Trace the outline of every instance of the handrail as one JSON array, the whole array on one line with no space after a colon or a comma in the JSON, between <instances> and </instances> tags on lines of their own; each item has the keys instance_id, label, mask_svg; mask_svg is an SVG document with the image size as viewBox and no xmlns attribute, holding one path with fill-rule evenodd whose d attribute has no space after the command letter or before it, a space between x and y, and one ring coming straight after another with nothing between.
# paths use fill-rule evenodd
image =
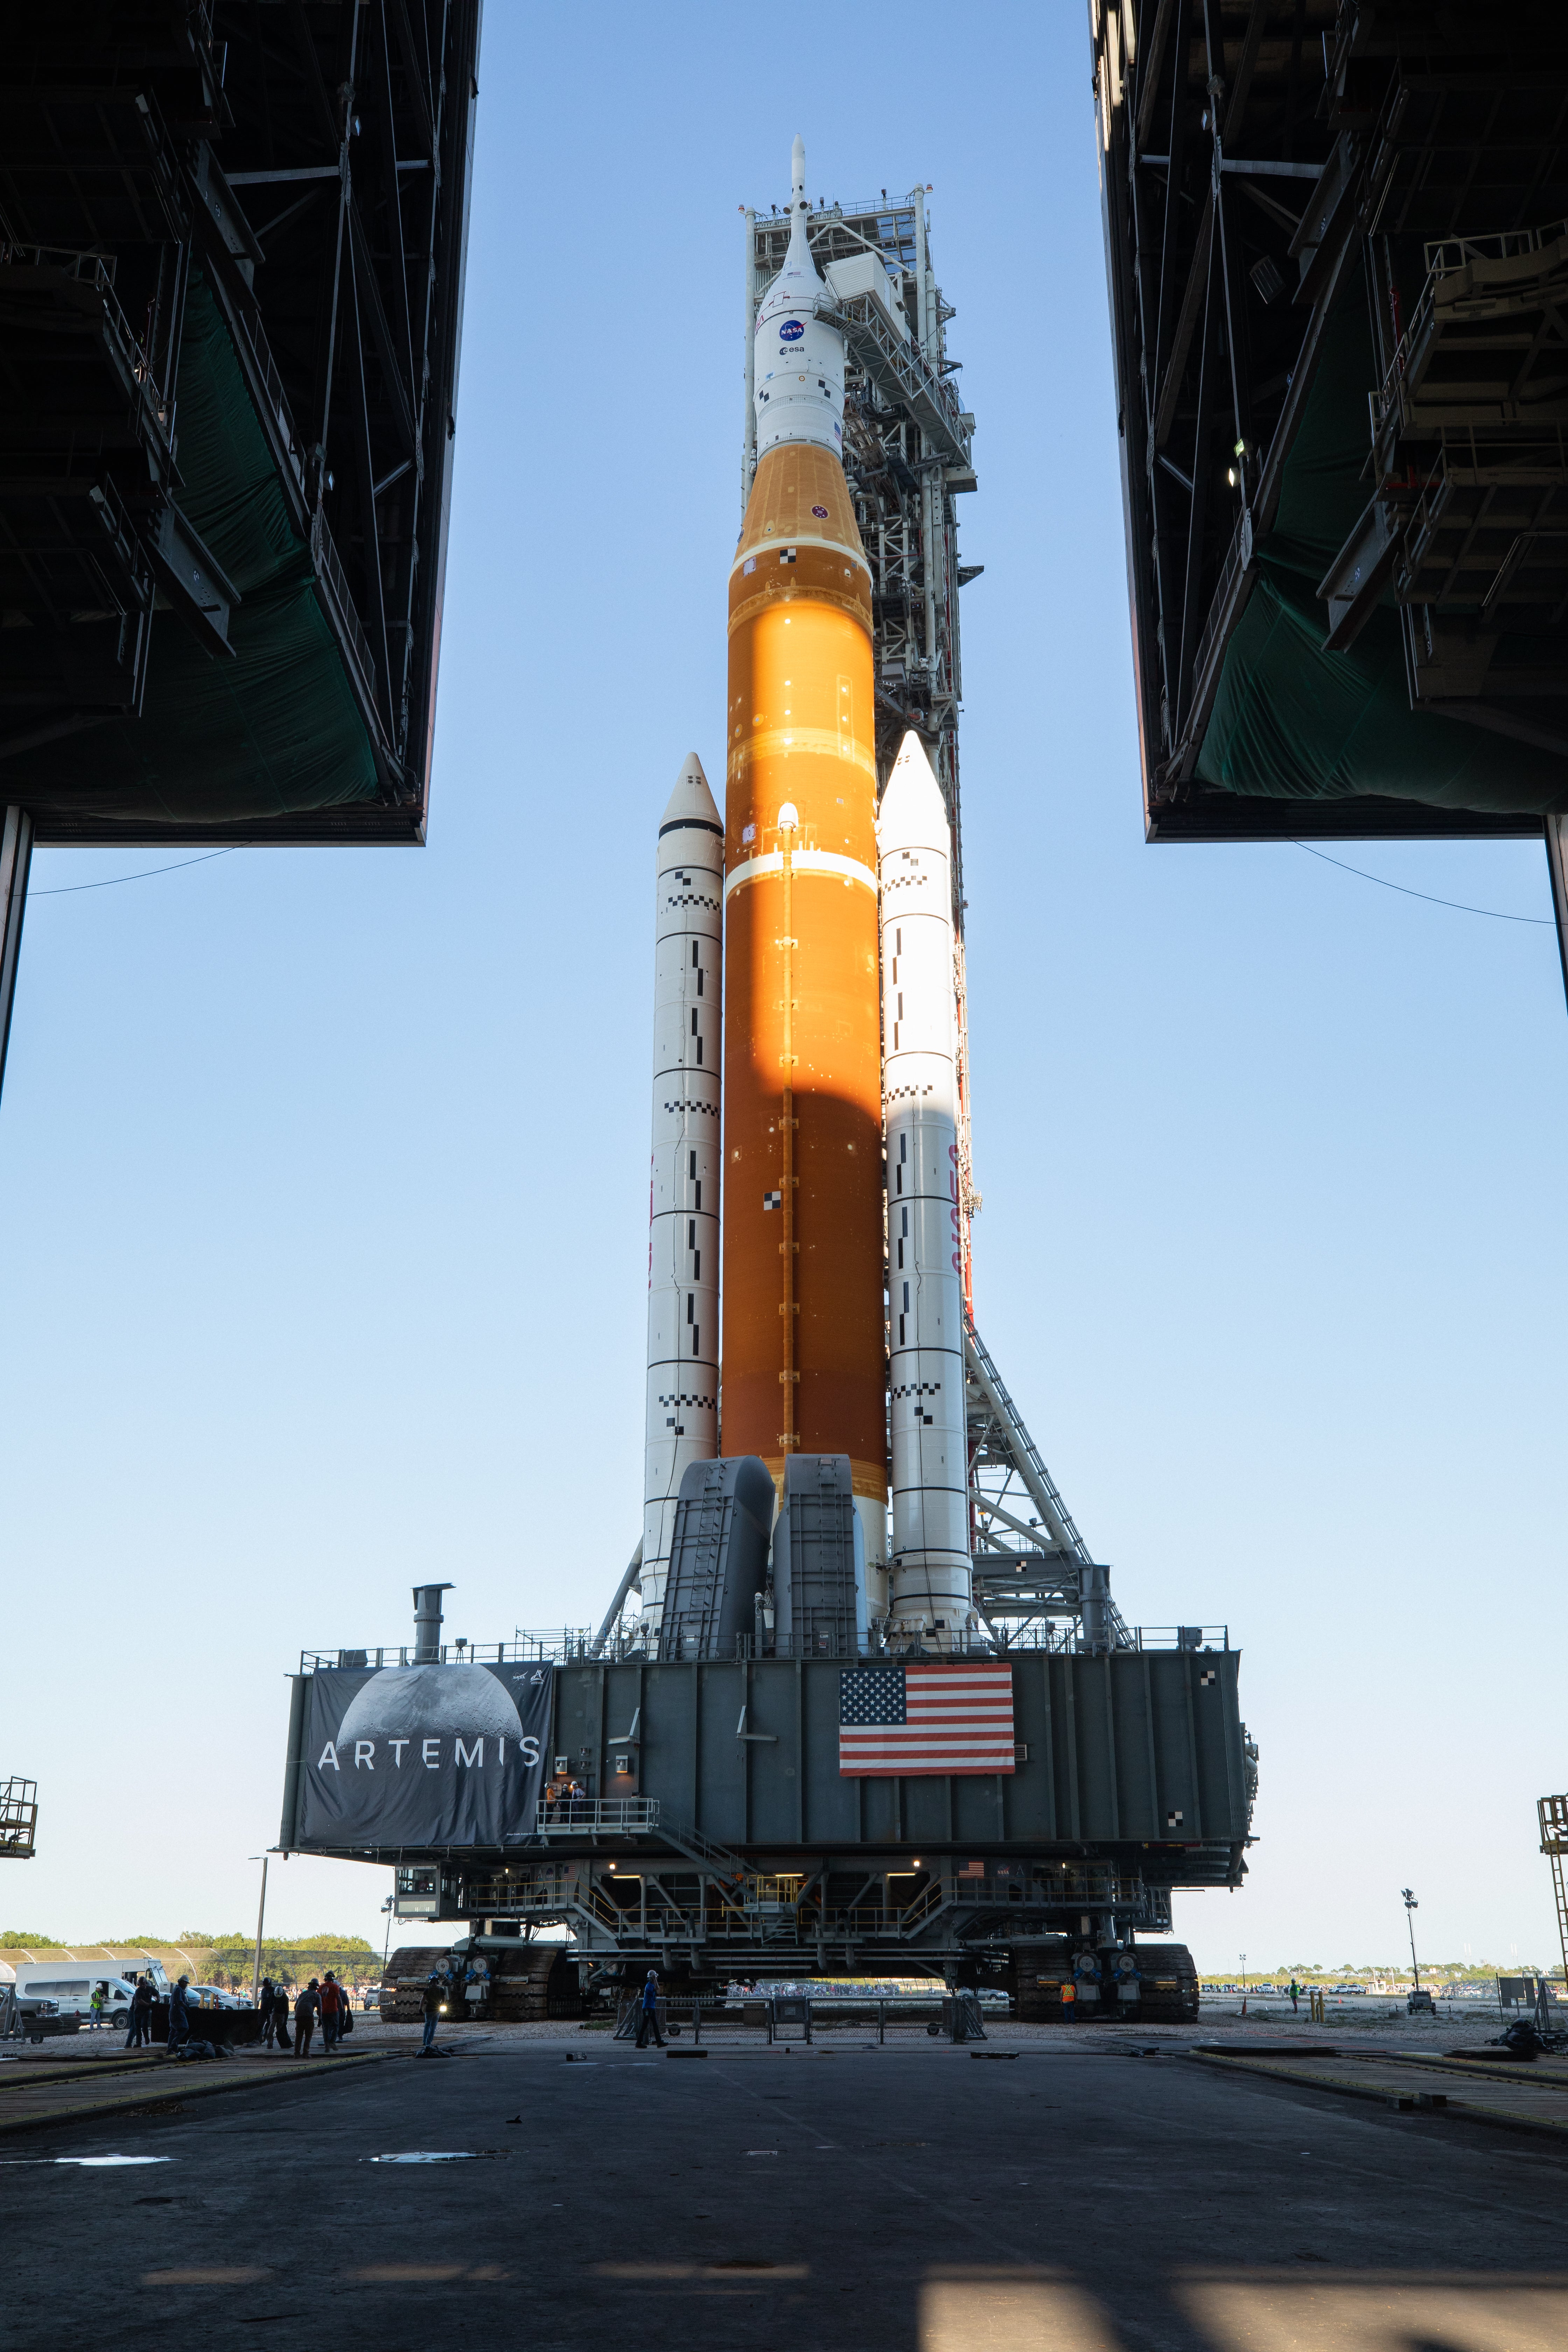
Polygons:
<instances>
[{"instance_id":1,"label":"handrail","mask_svg":"<svg viewBox=\"0 0 1568 2352\"><path fill-rule=\"evenodd\" d=\"M660 1834L690 1860L730 1870L738 1880L752 1874L749 1865L735 1853L690 1826L666 1822L660 1825Z\"/></svg>"},{"instance_id":2,"label":"handrail","mask_svg":"<svg viewBox=\"0 0 1568 2352\"><path fill-rule=\"evenodd\" d=\"M1423 257L1429 277L1447 275L1471 262L1510 259L1538 250L1568 236L1568 219L1562 219L1540 227L1497 231L1479 236L1452 236L1426 242Z\"/></svg>"},{"instance_id":3,"label":"handrail","mask_svg":"<svg viewBox=\"0 0 1568 2352\"><path fill-rule=\"evenodd\" d=\"M972 427L963 424L963 413L945 381L936 373L916 345L899 337L869 294L851 296L821 307L820 316L845 330L853 355L891 400L903 404L933 441L944 446L942 452L947 462L967 468L972 466Z\"/></svg>"},{"instance_id":4,"label":"handrail","mask_svg":"<svg viewBox=\"0 0 1568 2352\"><path fill-rule=\"evenodd\" d=\"M35 1850L37 1811L36 1780L15 1775L0 1785L0 1858L31 1858Z\"/></svg>"},{"instance_id":5,"label":"handrail","mask_svg":"<svg viewBox=\"0 0 1568 2352\"><path fill-rule=\"evenodd\" d=\"M626 1799L578 1798L540 1799L536 1808L536 1834L540 1837L577 1833L644 1835L659 1830L660 1801L644 1797Z\"/></svg>"},{"instance_id":6,"label":"handrail","mask_svg":"<svg viewBox=\"0 0 1568 2352\"><path fill-rule=\"evenodd\" d=\"M119 349L119 355L141 404L156 425L158 435L168 452L170 418L167 400L153 376L149 355L132 329L115 291L115 257L79 249L26 244L8 238L0 240L0 267L16 262L42 270L49 268L91 288L102 302L104 321Z\"/></svg>"},{"instance_id":7,"label":"handrail","mask_svg":"<svg viewBox=\"0 0 1568 2352\"><path fill-rule=\"evenodd\" d=\"M594 1631L586 1628L531 1635L512 1643L442 1644L434 1659L421 1660L412 1643L361 1649L301 1650L299 1671L380 1671L426 1664L475 1666L518 1663L560 1664L616 1663L624 1654L611 1644L596 1659L593 1654ZM998 1657L1026 1651L1076 1652L1077 1636L1056 1629L1048 1621L1013 1626L1002 1620L986 1635L956 1642L945 1656ZM1118 1648L1152 1651L1172 1648L1229 1648L1228 1630L1225 1625L1128 1627L1111 1601L1110 1612ZM868 1649L805 1662L848 1665L884 1658L895 1663L906 1653ZM741 1637L733 1663L767 1660L771 1654L758 1650L752 1636ZM1202 1636L1197 1644L1184 1637L1195 1630ZM975 1557L982 1565L987 1557L983 1551ZM708 1665L726 1661L704 1660Z\"/></svg>"},{"instance_id":8,"label":"handrail","mask_svg":"<svg viewBox=\"0 0 1568 2352\"><path fill-rule=\"evenodd\" d=\"M310 541L311 554L319 574L336 605L339 618L359 668L366 697L373 709L376 702L376 673L374 659L323 510L319 504L312 511Z\"/></svg>"},{"instance_id":9,"label":"handrail","mask_svg":"<svg viewBox=\"0 0 1568 2352\"><path fill-rule=\"evenodd\" d=\"M898 1931L902 1936L906 1936L915 1927L921 1926L937 1911L946 1906L952 1898L952 1880L947 1875L933 1877L922 1894L898 1914Z\"/></svg>"},{"instance_id":10,"label":"handrail","mask_svg":"<svg viewBox=\"0 0 1568 2352\"><path fill-rule=\"evenodd\" d=\"M1521 257L1568 238L1568 220L1560 220L1541 228L1495 232L1480 237L1435 239L1425 246L1427 276L1410 320L1398 340L1381 385L1373 396L1374 434L1399 404L1409 360L1427 331L1436 310L1436 289L1443 279L1467 267ZM1537 298L1533 289L1541 284L1539 278L1475 289L1480 301L1528 304Z\"/></svg>"},{"instance_id":11,"label":"handrail","mask_svg":"<svg viewBox=\"0 0 1568 2352\"><path fill-rule=\"evenodd\" d=\"M1221 626L1225 621L1237 580L1252 562L1253 546L1252 515L1245 509L1237 522L1198 642L1193 670L1194 677L1202 676Z\"/></svg>"},{"instance_id":12,"label":"handrail","mask_svg":"<svg viewBox=\"0 0 1568 2352\"><path fill-rule=\"evenodd\" d=\"M355 601L348 584L330 527L318 498L308 515L309 547L317 577L339 624L346 649L357 668L368 709L374 712L384 731L385 715L378 706L376 668ZM251 307L237 313L237 326L247 345L252 364L269 409L279 449L285 454L302 502L309 502L310 488L301 444L294 425L287 395L258 313Z\"/></svg>"},{"instance_id":13,"label":"handrail","mask_svg":"<svg viewBox=\"0 0 1568 2352\"><path fill-rule=\"evenodd\" d=\"M566 1627L562 1629L520 1630L512 1641L489 1643L442 1643L431 1657L422 1657L414 1644L406 1643L358 1648L300 1651L300 1673L322 1670L383 1670L423 1664L473 1664L587 1662L592 1658L593 1629ZM616 1655L614 1644L607 1654Z\"/></svg>"}]
</instances>

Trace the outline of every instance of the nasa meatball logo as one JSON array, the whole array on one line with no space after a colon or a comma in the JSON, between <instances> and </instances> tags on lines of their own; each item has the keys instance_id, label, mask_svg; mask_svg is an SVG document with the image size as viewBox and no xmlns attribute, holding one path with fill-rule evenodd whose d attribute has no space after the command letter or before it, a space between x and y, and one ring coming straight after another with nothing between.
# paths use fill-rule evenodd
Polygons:
<instances>
[{"instance_id":1,"label":"nasa meatball logo","mask_svg":"<svg viewBox=\"0 0 1568 2352\"><path fill-rule=\"evenodd\" d=\"M805 331L803 323L795 320L789 320L783 324L780 331L782 341L787 342L798 341L804 334Z\"/></svg>"},{"instance_id":2,"label":"nasa meatball logo","mask_svg":"<svg viewBox=\"0 0 1568 2352\"><path fill-rule=\"evenodd\" d=\"M819 520L827 520L828 510L826 506L818 505L814 505L811 509L813 516Z\"/></svg>"}]
</instances>

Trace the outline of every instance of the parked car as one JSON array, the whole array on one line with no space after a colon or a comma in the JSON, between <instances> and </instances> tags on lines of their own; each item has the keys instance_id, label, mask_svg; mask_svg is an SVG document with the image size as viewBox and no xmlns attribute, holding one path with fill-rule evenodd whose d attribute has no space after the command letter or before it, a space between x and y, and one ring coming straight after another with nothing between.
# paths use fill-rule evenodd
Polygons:
<instances>
[{"instance_id":1,"label":"parked car","mask_svg":"<svg viewBox=\"0 0 1568 2352\"><path fill-rule=\"evenodd\" d=\"M204 2007L234 2010L250 2009L254 2004L247 1999L214 1986L193 1984L187 1988L187 2001Z\"/></svg>"},{"instance_id":2,"label":"parked car","mask_svg":"<svg viewBox=\"0 0 1568 2352\"><path fill-rule=\"evenodd\" d=\"M121 1978L90 1970L84 1964L66 1965L67 1974L58 1962L46 1966L20 1967L15 1970L15 1989L20 2005L35 2000L50 2002L58 2014L89 2018L94 1986L105 1987L104 2022L125 2030L133 1987Z\"/></svg>"}]
</instances>

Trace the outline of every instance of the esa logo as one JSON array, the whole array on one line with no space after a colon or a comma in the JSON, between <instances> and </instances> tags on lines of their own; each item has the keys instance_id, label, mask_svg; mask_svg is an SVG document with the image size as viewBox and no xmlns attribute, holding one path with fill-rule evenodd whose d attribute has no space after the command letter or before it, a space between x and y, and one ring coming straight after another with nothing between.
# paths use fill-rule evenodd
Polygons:
<instances>
[{"instance_id":1,"label":"esa logo","mask_svg":"<svg viewBox=\"0 0 1568 2352\"><path fill-rule=\"evenodd\" d=\"M786 342L795 342L801 339L805 331L803 323L795 320L789 320L784 322L780 330L781 341Z\"/></svg>"}]
</instances>

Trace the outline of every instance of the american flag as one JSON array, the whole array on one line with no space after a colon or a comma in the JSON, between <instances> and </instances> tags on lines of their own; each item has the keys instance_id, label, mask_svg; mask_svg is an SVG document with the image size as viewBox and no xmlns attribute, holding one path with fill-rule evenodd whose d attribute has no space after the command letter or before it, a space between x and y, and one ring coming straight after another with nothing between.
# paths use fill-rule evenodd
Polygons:
<instances>
[{"instance_id":1,"label":"american flag","mask_svg":"<svg viewBox=\"0 0 1568 2352\"><path fill-rule=\"evenodd\" d=\"M1015 1772L1016 1758L1011 1667L1008 1664L923 1664L866 1666L841 1674L839 1748L841 1777L947 1775L969 1776Z\"/></svg>"}]
</instances>

